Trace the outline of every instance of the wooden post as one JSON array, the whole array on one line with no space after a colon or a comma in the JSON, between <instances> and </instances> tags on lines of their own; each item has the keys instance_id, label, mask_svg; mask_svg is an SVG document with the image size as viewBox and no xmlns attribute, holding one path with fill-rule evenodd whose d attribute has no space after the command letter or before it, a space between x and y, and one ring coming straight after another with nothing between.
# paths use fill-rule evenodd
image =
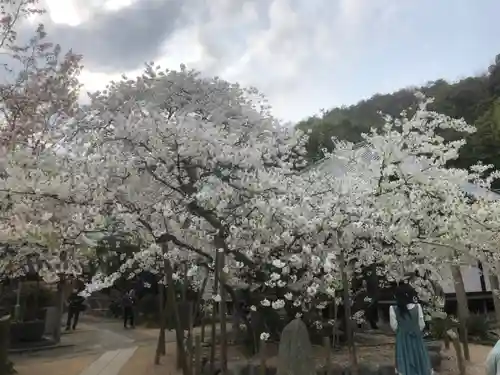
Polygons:
<instances>
[{"instance_id":1,"label":"wooden post","mask_svg":"<svg viewBox=\"0 0 500 375\"><path fill-rule=\"evenodd\" d=\"M195 343L194 368L193 375L200 375L201 373L201 350L202 352L201 344L201 340L200 336L197 335L195 338Z\"/></svg>"},{"instance_id":2,"label":"wooden post","mask_svg":"<svg viewBox=\"0 0 500 375\"><path fill-rule=\"evenodd\" d=\"M446 324L445 328L444 337L444 342L445 350L449 350L450 348L450 338L446 332L447 332L447 321L446 319L443 323L444 324Z\"/></svg>"},{"instance_id":3,"label":"wooden post","mask_svg":"<svg viewBox=\"0 0 500 375\"><path fill-rule=\"evenodd\" d=\"M332 375L331 356L331 348L330 341L329 337L324 337L323 342L324 342L325 354L325 365L326 375Z\"/></svg>"},{"instance_id":4,"label":"wooden post","mask_svg":"<svg viewBox=\"0 0 500 375\"><path fill-rule=\"evenodd\" d=\"M216 303L212 300L213 307L212 311L211 334L210 359L210 374L214 373L215 358L216 352L216 319L217 315L216 308ZM213 294L216 295L218 294L219 274L219 266L218 268L219 258L220 258L218 248L216 252L215 262L214 281L213 290Z\"/></svg>"},{"instance_id":5,"label":"wooden post","mask_svg":"<svg viewBox=\"0 0 500 375\"><path fill-rule=\"evenodd\" d=\"M358 367L356 349L354 341L354 332L352 318L351 305L351 301L349 293L349 283L347 275L345 257L344 252L342 249L339 256L340 264L340 269L342 277L343 301L345 312L346 328L346 332L353 375L358 375L359 372Z\"/></svg>"},{"instance_id":6,"label":"wooden post","mask_svg":"<svg viewBox=\"0 0 500 375\"><path fill-rule=\"evenodd\" d=\"M183 277L182 290L181 288L182 297L182 301L184 304L187 300L188 282L188 278L187 274L188 270L188 266L187 263L184 263L182 268L183 272L182 273Z\"/></svg>"},{"instance_id":7,"label":"wooden post","mask_svg":"<svg viewBox=\"0 0 500 375\"><path fill-rule=\"evenodd\" d=\"M188 323L187 321L188 329L188 334L186 342L187 354L187 358L190 374L193 375L193 360L194 356L193 347L193 336L192 338L193 330L193 305L192 303L188 303Z\"/></svg>"},{"instance_id":8,"label":"wooden post","mask_svg":"<svg viewBox=\"0 0 500 375\"><path fill-rule=\"evenodd\" d=\"M175 294L175 291L173 287L169 287L171 288L167 288L168 298L171 303L172 309L174 313L175 321L176 339L177 345L177 349L179 353L178 358L180 362L179 364L181 368L184 375L189 375L189 370L186 358L186 355L184 345L184 334L180 317L179 310ZM167 285L174 286L173 275L173 271L171 263L169 258L164 256L164 267L167 281ZM168 251L168 247L166 244L162 244L164 255L167 255Z\"/></svg>"},{"instance_id":9,"label":"wooden post","mask_svg":"<svg viewBox=\"0 0 500 375\"><path fill-rule=\"evenodd\" d=\"M207 275L204 279L202 285L198 294L197 301L196 301L194 317L196 319L200 318L201 328L201 340L202 344L204 342L205 334L205 326L204 321L205 313L206 312L202 311L201 307L203 303L203 297L208 281L208 269L207 271Z\"/></svg>"},{"instance_id":10,"label":"wooden post","mask_svg":"<svg viewBox=\"0 0 500 375\"><path fill-rule=\"evenodd\" d=\"M488 271L491 289L492 291L492 297L494 305L495 312L495 316L497 324L500 324L500 286L499 279L497 275L491 267Z\"/></svg>"},{"instance_id":11,"label":"wooden post","mask_svg":"<svg viewBox=\"0 0 500 375\"><path fill-rule=\"evenodd\" d=\"M57 285L57 293L56 297L57 301L57 315L55 327L53 334L54 341L59 344L61 337L61 328L63 311L64 301L64 291L65 279L64 274L60 274L60 279Z\"/></svg>"},{"instance_id":12,"label":"wooden post","mask_svg":"<svg viewBox=\"0 0 500 375\"><path fill-rule=\"evenodd\" d=\"M225 262L225 254L221 252L219 262L219 291L221 299L219 311L220 315L220 333L221 341L220 345L221 351L221 371L222 375L225 375L227 372L227 329L226 325L227 321L226 310L226 303L227 303L225 290L224 288L225 276L223 271Z\"/></svg>"},{"instance_id":13,"label":"wooden post","mask_svg":"<svg viewBox=\"0 0 500 375\"><path fill-rule=\"evenodd\" d=\"M338 308L335 297L334 299L333 297L333 305L331 305L331 310L333 310L333 311L331 319L333 319L334 325L333 323L332 332L333 339L332 342L332 346L334 349L337 345L338 339L338 324L337 322Z\"/></svg>"},{"instance_id":14,"label":"wooden post","mask_svg":"<svg viewBox=\"0 0 500 375\"><path fill-rule=\"evenodd\" d=\"M460 342L458 336L455 331L450 329L445 334L449 337L453 344L456 353L458 369L459 369L459 375L466 375L466 367L464 359L461 348Z\"/></svg>"},{"instance_id":15,"label":"wooden post","mask_svg":"<svg viewBox=\"0 0 500 375\"><path fill-rule=\"evenodd\" d=\"M470 356L468 342L468 337L467 322L469 314L468 302L463 279L460 268L460 265L453 265L452 263L451 268L452 276L453 278L457 301L457 308L459 324L459 334L460 340L463 345L463 351L466 362L470 360Z\"/></svg>"},{"instance_id":16,"label":"wooden post","mask_svg":"<svg viewBox=\"0 0 500 375\"><path fill-rule=\"evenodd\" d=\"M10 315L6 315L0 318L0 374L3 375L13 374L14 372L13 366L8 357L8 353L10 345Z\"/></svg>"},{"instance_id":17,"label":"wooden post","mask_svg":"<svg viewBox=\"0 0 500 375\"><path fill-rule=\"evenodd\" d=\"M17 283L16 298L16 302L14 312L14 321L21 321L21 300L22 284L23 286L22 280L18 277Z\"/></svg>"},{"instance_id":18,"label":"wooden post","mask_svg":"<svg viewBox=\"0 0 500 375\"><path fill-rule=\"evenodd\" d=\"M266 341L264 340L260 340L260 349L259 354L260 362L259 371L259 375L266 375Z\"/></svg>"},{"instance_id":19,"label":"wooden post","mask_svg":"<svg viewBox=\"0 0 500 375\"><path fill-rule=\"evenodd\" d=\"M166 353L165 340L166 310L164 304L165 289L165 285L159 285L159 309L160 325L160 329L157 346L155 356L154 362L156 366L160 364L160 356L165 355Z\"/></svg>"},{"instance_id":20,"label":"wooden post","mask_svg":"<svg viewBox=\"0 0 500 375\"><path fill-rule=\"evenodd\" d=\"M205 341L206 322L206 317L205 312L204 310L201 314L202 314L200 318L201 326L201 338L200 338L202 343L206 342Z\"/></svg>"}]
</instances>

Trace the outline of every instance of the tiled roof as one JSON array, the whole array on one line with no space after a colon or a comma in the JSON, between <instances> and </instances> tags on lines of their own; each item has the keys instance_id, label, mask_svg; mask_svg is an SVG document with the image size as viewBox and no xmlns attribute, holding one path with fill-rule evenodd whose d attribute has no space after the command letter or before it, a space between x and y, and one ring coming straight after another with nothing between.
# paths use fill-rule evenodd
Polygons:
<instances>
[{"instance_id":1,"label":"tiled roof","mask_svg":"<svg viewBox=\"0 0 500 375\"><path fill-rule=\"evenodd\" d=\"M325 159L321 160L311 167L318 170L323 170L327 171L335 176L341 177L348 172L356 172L357 169L361 174L369 172L364 170L363 163L367 164L379 159L379 155L378 155L367 148L361 155L361 160L357 163L349 163L336 156L332 156ZM467 182L462 185L462 189L473 196L486 198L494 200L500 199L500 194L491 190L483 188L472 183ZM412 162L410 159L406 164L407 168L418 168L416 161ZM363 144L357 147L363 147Z\"/></svg>"}]
</instances>

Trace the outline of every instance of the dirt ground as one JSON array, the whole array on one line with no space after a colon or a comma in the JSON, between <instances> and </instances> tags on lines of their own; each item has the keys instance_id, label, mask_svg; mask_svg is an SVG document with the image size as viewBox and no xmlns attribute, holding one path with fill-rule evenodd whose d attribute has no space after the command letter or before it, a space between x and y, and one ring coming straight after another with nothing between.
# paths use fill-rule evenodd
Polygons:
<instances>
[{"instance_id":1,"label":"dirt ground","mask_svg":"<svg viewBox=\"0 0 500 375\"><path fill-rule=\"evenodd\" d=\"M140 347L136 352L129 362L121 371L118 375L175 375L180 373L175 368L175 344L167 344L167 355L161 359L161 365L156 366L153 363L155 351L155 346ZM394 347L389 344L376 347L362 347L358 348L358 357L361 362L393 363L393 359ZM468 365L467 375L484 375L484 362L491 348L487 346L474 345L470 345L471 361ZM458 373L456 360L453 348L448 351L443 351L444 357L439 375L457 375ZM332 361L338 364L343 364L348 363L348 356L346 352L334 352L332 356ZM229 356L230 360L242 360L244 357L238 349L231 347L229 351ZM274 364L276 360L275 354L278 349L270 346L268 349L269 358L267 364ZM319 364L324 363L324 352L321 347L317 347L315 352Z\"/></svg>"},{"instance_id":2,"label":"dirt ground","mask_svg":"<svg viewBox=\"0 0 500 375\"><path fill-rule=\"evenodd\" d=\"M470 345L469 348L470 350L471 360L467 367L467 375L484 375L485 371L484 363L488 354L491 350L493 348L489 346L475 345ZM443 360L441 372L440 370L439 375L458 375L457 363L454 351L452 349L444 352L445 359Z\"/></svg>"},{"instance_id":3,"label":"dirt ground","mask_svg":"<svg viewBox=\"0 0 500 375\"><path fill-rule=\"evenodd\" d=\"M15 368L17 372L17 375L78 375L93 362L97 359L98 355L91 355L89 356L82 356L57 360L50 358L41 358L39 357L31 359L24 359L21 361L15 361Z\"/></svg>"},{"instance_id":4,"label":"dirt ground","mask_svg":"<svg viewBox=\"0 0 500 375\"><path fill-rule=\"evenodd\" d=\"M160 365L155 365L154 362L156 347L156 345L154 345L139 347L127 363L120 371L118 375L176 375L182 373L176 369L176 343L168 343L166 346L166 355L160 358Z\"/></svg>"}]
</instances>

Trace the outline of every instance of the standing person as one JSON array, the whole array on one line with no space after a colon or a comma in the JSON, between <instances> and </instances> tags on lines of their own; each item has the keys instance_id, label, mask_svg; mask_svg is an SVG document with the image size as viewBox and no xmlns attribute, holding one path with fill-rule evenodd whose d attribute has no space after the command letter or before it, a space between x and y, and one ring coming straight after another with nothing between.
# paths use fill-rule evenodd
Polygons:
<instances>
[{"instance_id":1,"label":"standing person","mask_svg":"<svg viewBox=\"0 0 500 375\"><path fill-rule=\"evenodd\" d=\"M127 322L131 322L130 323L131 328L134 328L134 312L133 310L135 302L135 291L132 289L125 293L122 299L123 314L124 324L124 328L127 328Z\"/></svg>"},{"instance_id":2,"label":"standing person","mask_svg":"<svg viewBox=\"0 0 500 375\"><path fill-rule=\"evenodd\" d=\"M84 311L85 305L84 307L85 298L79 294L80 290L78 288L74 288L67 301L68 309L68 313L66 325L67 332L71 327L74 331L78 323L80 312Z\"/></svg>"},{"instance_id":3,"label":"standing person","mask_svg":"<svg viewBox=\"0 0 500 375\"><path fill-rule=\"evenodd\" d=\"M366 271L366 285L367 295L369 298L367 309L367 319L370 325L371 329L375 330L378 329L379 313L379 301L380 297L379 278L377 274L377 264L371 264Z\"/></svg>"},{"instance_id":4,"label":"standing person","mask_svg":"<svg viewBox=\"0 0 500 375\"><path fill-rule=\"evenodd\" d=\"M407 284L397 286L395 295L396 305L390 307L390 323L391 327L396 333L396 369L398 374L405 375L430 375L433 373L427 349L424 342L422 332L425 327L424 317L421 305L414 301L415 294L412 288Z\"/></svg>"},{"instance_id":5,"label":"standing person","mask_svg":"<svg viewBox=\"0 0 500 375\"><path fill-rule=\"evenodd\" d=\"M486 375L499 375L500 373L500 341L499 339L493 348L488 355L486 361Z\"/></svg>"},{"instance_id":6,"label":"standing person","mask_svg":"<svg viewBox=\"0 0 500 375\"><path fill-rule=\"evenodd\" d=\"M366 292L362 294L364 302L364 307L365 315L366 319L369 324L371 329L374 330L378 329L378 306L377 302L378 302L376 294L370 289L368 283L363 279L363 288Z\"/></svg>"}]
</instances>

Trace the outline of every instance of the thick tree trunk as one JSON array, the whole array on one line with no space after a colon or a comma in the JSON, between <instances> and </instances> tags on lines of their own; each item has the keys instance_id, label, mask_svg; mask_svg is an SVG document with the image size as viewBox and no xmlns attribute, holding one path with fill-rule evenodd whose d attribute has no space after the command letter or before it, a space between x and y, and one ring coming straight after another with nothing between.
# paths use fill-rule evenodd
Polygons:
<instances>
[{"instance_id":1,"label":"thick tree trunk","mask_svg":"<svg viewBox=\"0 0 500 375\"><path fill-rule=\"evenodd\" d=\"M194 312L193 316L195 320L199 318L200 318L201 313L202 311L201 307L203 302L203 297L208 281L208 273L207 275L204 279L201 287L198 293L197 299L194 308ZM203 327L203 323L202 321L202 325Z\"/></svg>"},{"instance_id":2,"label":"thick tree trunk","mask_svg":"<svg viewBox=\"0 0 500 375\"><path fill-rule=\"evenodd\" d=\"M203 343L205 342L206 328L206 317L204 312L202 312L202 315L200 319L201 327L201 332L200 337L201 343Z\"/></svg>"},{"instance_id":3,"label":"thick tree trunk","mask_svg":"<svg viewBox=\"0 0 500 375\"><path fill-rule=\"evenodd\" d=\"M227 321L226 310L226 294L224 286L225 276L223 270L225 262L225 254L220 252L219 257L218 273L220 278L219 287L219 292L221 297L220 308L220 320L221 354L221 374L224 375L227 373L227 332L226 325Z\"/></svg>"},{"instance_id":4,"label":"thick tree trunk","mask_svg":"<svg viewBox=\"0 0 500 375\"><path fill-rule=\"evenodd\" d=\"M445 334L452 342L456 353L457 363L460 375L466 375L466 367L464 359L461 348L459 339L457 335L454 331L450 329Z\"/></svg>"},{"instance_id":5,"label":"thick tree trunk","mask_svg":"<svg viewBox=\"0 0 500 375\"><path fill-rule=\"evenodd\" d=\"M459 324L460 329L459 330L460 339L462 343L463 347L463 351L465 360L470 361L470 356L468 342L467 322L469 314L468 302L463 279L459 265L451 265L452 276L453 278L456 295L457 303L457 308Z\"/></svg>"},{"instance_id":6,"label":"thick tree trunk","mask_svg":"<svg viewBox=\"0 0 500 375\"><path fill-rule=\"evenodd\" d=\"M209 276L208 271L207 269L207 274L203 281L202 285L198 293L197 300L194 309L193 317L195 320L199 320L201 328L201 343L203 343L205 338L205 313L202 309L203 298L204 294L208 282Z\"/></svg>"},{"instance_id":7,"label":"thick tree trunk","mask_svg":"<svg viewBox=\"0 0 500 375\"><path fill-rule=\"evenodd\" d=\"M210 374L213 374L215 369L214 364L215 366L216 346L216 322L217 318L216 305L215 301L212 301L213 305L212 311L211 332L211 336L210 359ZM218 294L219 282L219 271L218 267L219 259L219 253L220 252L216 251L215 263L216 267L215 268L214 277L213 294L216 295Z\"/></svg>"},{"instance_id":8,"label":"thick tree trunk","mask_svg":"<svg viewBox=\"0 0 500 375\"><path fill-rule=\"evenodd\" d=\"M177 349L179 352L178 358L180 362L179 364L182 371L183 375L189 375L189 368L187 363L185 350L184 343L184 333L180 316L174 288L173 271L171 263L168 257L164 257L164 267L166 275L168 299L171 304L174 315L175 321L176 339L177 345ZM166 244L162 244L163 251L165 255L168 253L168 247Z\"/></svg>"},{"instance_id":9,"label":"thick tree trunk","mask_svg":"<svg viewBox=\"0 0 500 375\"><path fill-rule=\"evenodd\" d=\"M333 302L333 307L332 305L333 313L333 317L330 317L332 318L334 323L332 329L332 334L333 338L332 342L332 346L334 349L337 345L339 340L338 337L338 324L337 320L338 310L338 306L334 297Z\"/></svg>"},{"instance_id":10,"label":"thick tree trunk","mask_svg":"<svg viewBox=\"0 0 500 375\"><path fill-rule=\"evenodd\" d=\"M8 352L10 344L10 315L6 315L0 318L0 375L6 375L14 373L13 366L8 357Z\"/></svg>"},{"instance_id":11,"label":"thick tree trunk","mask_svg":"<svg viewBox=\"0 0 500 375\"><path fill-rule=\"evenodd\" d=\"M159 285L159 307L160 329L154 363L159 366L160 362L160 356L165 355L166 351L165 344L165 336L166 314L166 309L164 305L165 289L165 285Z\"/></svg>"},{"instance_id":12,"label":"thick tree trunk","mask_svg":"<svg viewBox=\"0 0 500 375\"><path fill-rule=\"evenodd\" d=\"M350 288L346 268L345 256L343 251L341 251L339 258L341 274L342 276L343 300L344 307L345 311L346 329L347 343L348 343L352 372L353 375L358 375L359 371L358 366L356 350L354 339L354 329L352 320L351 301L349 292Z\"/></svg>"},{"instance_id":13,"label":"thick tree trunk","mask_svg":"<svg viewBox=\"0 0 500 375\"><path fill-rule=\"evenodd\" d=\"M191 334L190 327L192 316L191 304L188 301L187 295L189 283L187 274L188 270L188 264L183 262L182 267L182 276L181 293L181 297L182 315L186 314L186 308L189 314L183 318L183 330L187 330L188 334L186 340L186 359L189 364L189 369L191 372L191 354L189 345L190 335ZM178 357L177 361L180 363L180 359ZM181 354L178 350L178 356ZM187 324L187 327L184 326Z\"/></svg>"},{"instance_id":14,"label":"thick tree trunk","mask_svg":"<svg viewBox=\"0 0 500 375\"><path fill-rule=\"evenodd\" d=\"M64 301L64 290L65 280L64 275L60 275L60 280L57 285L56 304L57 309L56 318L56 322L53 334L53 338L56 343L59 343L61 338L61 330L62 320Z\"/></svg>"},{"instance_id":15,"label":"thick tree trunk","mask_svg":"<svg viewBox=\"0 0 500 375\"><path fill-rule=\"evenodd\" d=\"M16 303L14 311L14 321L20 321L22 320L21 315L21 299L22 287L23 283L21 279L18 279L17 282L16 299Z\"/></svg>"}]
</instances>

